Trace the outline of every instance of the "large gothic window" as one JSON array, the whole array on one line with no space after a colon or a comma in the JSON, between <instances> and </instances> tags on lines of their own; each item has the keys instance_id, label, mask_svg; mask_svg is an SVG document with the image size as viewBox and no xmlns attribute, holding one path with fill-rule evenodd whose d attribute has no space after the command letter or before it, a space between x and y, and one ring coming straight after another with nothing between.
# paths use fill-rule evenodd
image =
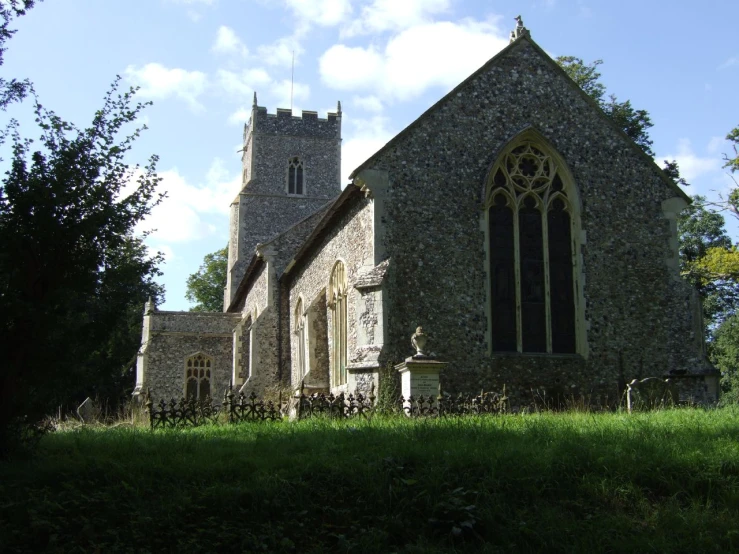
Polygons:
<instances>
[{"instance_id":1,"label":"large gothic window","mask_svg":"<svg viewBox=\"0 0 739 554\"><path fill-rule=\"evenodd\" d=\"M337 261L331 274L329 292L329 306L332 316L332 350L331 354L332 382L334 386L346 385L347 377L346 371L347 359L347 282L344 262Z\"/></svg>"},{"instance_id":2,"label":"large gothic window","mask_svg":"<svg viewBox=\"0 0 739 554\"><path fill-rule=\"evenodd\" d=\"M490 259L492 346L493 352L554 353L576 353L576 345L573 241L573 201L554 158L533 141L523 141L503 154L493 169L487 188L486 201Z\"/></svg>"},{"instance_id":3,"label":"large gothic window","mask_svg":"<svg viewBox=\"0 0 739 554\"><path fill-rule=\"evenodd\" d=\"M303 162L298 157L294 157L289 160L288 169L288 194L303 195L304 193L304 171Z\"/></svg>"},{"instance_id":4,"label":"large gothic window","mask_svg":"<svg viewBox=\"0 0 739 554\"><path fill-rule=\"evenodd\" d=\"M211 358L201 353L188 357L185 363L185 369L186 373L185 378L186 386L185 395L188 399L193 397L199 400L204 400L210 397L210 386L212 363Z\"/></svg>"}]
</instances>

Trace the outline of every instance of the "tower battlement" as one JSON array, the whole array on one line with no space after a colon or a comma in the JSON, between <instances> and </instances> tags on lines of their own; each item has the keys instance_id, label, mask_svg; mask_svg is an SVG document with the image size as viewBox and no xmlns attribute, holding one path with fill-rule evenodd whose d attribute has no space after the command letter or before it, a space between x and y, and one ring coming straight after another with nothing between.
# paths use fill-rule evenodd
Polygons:
<instances>
[{"instance_id":1,"label":"tower battlement","mask_svg":"<svg viewBox=\"0 0 739 554\"><path fill-rule=\"evenodd\" d=\"M329 112L326 118L319 118L316 111L303 110L301 115L294 115L292 110L279 108L273 113L268 113L267 107L254 106L252 110L252 116L245 126L244 133L244 141L245 143L250 133L260 133L301 137L335 139L340 139L341 129L341 113L339 104L337 112Z\"/></svg>"}]
</instances>

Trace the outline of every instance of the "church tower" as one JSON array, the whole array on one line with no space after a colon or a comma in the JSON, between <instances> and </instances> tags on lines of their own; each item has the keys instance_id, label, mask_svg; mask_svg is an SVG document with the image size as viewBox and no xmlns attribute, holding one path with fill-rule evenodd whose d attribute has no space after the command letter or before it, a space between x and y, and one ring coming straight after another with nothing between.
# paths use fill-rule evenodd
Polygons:
<instances>
[{"instance_id":1,"label":"church tower","mask_svg":"<svg viewBox=\"0 0 739 554\"><path fill-rule=\"evenodd\" d=\"M258 244L269 240L316 211L340 192L341 152L341 103L337 108L337 113L327 113L327 119L319 119L316 111L303 111L301 117L293 116L291 109L277 109L275 114L268 114L266 108L258 106L255 92L250 121L244 127L242 163L242 189L231 204L228 271L224 300L224 311L228 308L241 281Z\"/></svg>"}]
</instances>

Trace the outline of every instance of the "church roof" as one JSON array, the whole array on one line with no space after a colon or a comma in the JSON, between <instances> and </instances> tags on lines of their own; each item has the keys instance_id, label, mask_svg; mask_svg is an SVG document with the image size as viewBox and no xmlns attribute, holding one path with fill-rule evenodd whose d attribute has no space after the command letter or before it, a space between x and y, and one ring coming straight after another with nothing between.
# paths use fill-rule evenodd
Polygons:
<instances>
[{"instance_id":1,"label":"church roof","mask_svg":"<svg viewBox=\"0 0 739 554\"><path fill-rule=\"evenodd\" d=\"M351 183L346 186L342 192L328 208L312 232L297 251L286 267L281 277L289 274L298 261L300 261L311 248L313 244L323 236L324 232L328 229L330 224L335 218L336 214L341 212L343 207L352 198L361 194L360 187Z\"/></svg>"},{"instance_id":2,"label":"church roof","mask_svg":"<svg viewBox=\"0 0 739 554\"><path fill-rule=\"evenodd\" d=\"M326 214L341 196L336 199L325 204L315 212L304 218L269 240L262 243L258 244L241 281L239 284L231 302L226 311L232 311L237 310L240 303L244 298L257 274L257 270L264 264L263 253L269 250L269 247L293 235L300 235L299 231L301 227L309 223L310 219L319 219L319 226L324 219L323 215ZM284 257L289 256L289 244L287 241L284 246L281 244L282 251L277 252ZM307 242L304 240L299 243L303 245Z\"/></svg>"},{"instance_id":3,"label":"church roof","mask_svg":"<svg viewBox=\"0 0 739 554\"><path fill-rule=\"evenodd\" d=\"M353 171L350 175L350 179L354 179L363 169L367 169L373 161L401 141L406 135L414 130L424 120L469 83L498 64L502 59L516 49L521 48L524 43L529 44L537 53L569 82L574 90L599 113L603 121L619 134L642 159L654 169L666 185L675 191L677 195L690 203L690 197L677 185L673 182L655 162L655 160L648 155L621 129L607 116L594 100L577 85L557 63L531 38L530 33L526 32L503 49L429 108Z\"/></svg>"}]
</instances>

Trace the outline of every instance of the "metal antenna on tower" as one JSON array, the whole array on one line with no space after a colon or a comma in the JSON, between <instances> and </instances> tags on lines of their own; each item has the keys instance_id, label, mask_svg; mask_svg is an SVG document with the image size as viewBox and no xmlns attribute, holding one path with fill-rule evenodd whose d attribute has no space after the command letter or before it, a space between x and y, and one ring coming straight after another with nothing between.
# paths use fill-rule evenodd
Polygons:
<instances>
[{"instance_id":1,"label":"metal antenna on tower","mask_svg":"<svg viewBox=\"0 0 739 554\"><path fill-rule=\"evenodd\" d=\"M290 107L292 113L293 105L293 98L294 76L294 55L295 51L293 49L292 53L292 57L291 78L291 88Z\"/></svg>"}]
</instances>

